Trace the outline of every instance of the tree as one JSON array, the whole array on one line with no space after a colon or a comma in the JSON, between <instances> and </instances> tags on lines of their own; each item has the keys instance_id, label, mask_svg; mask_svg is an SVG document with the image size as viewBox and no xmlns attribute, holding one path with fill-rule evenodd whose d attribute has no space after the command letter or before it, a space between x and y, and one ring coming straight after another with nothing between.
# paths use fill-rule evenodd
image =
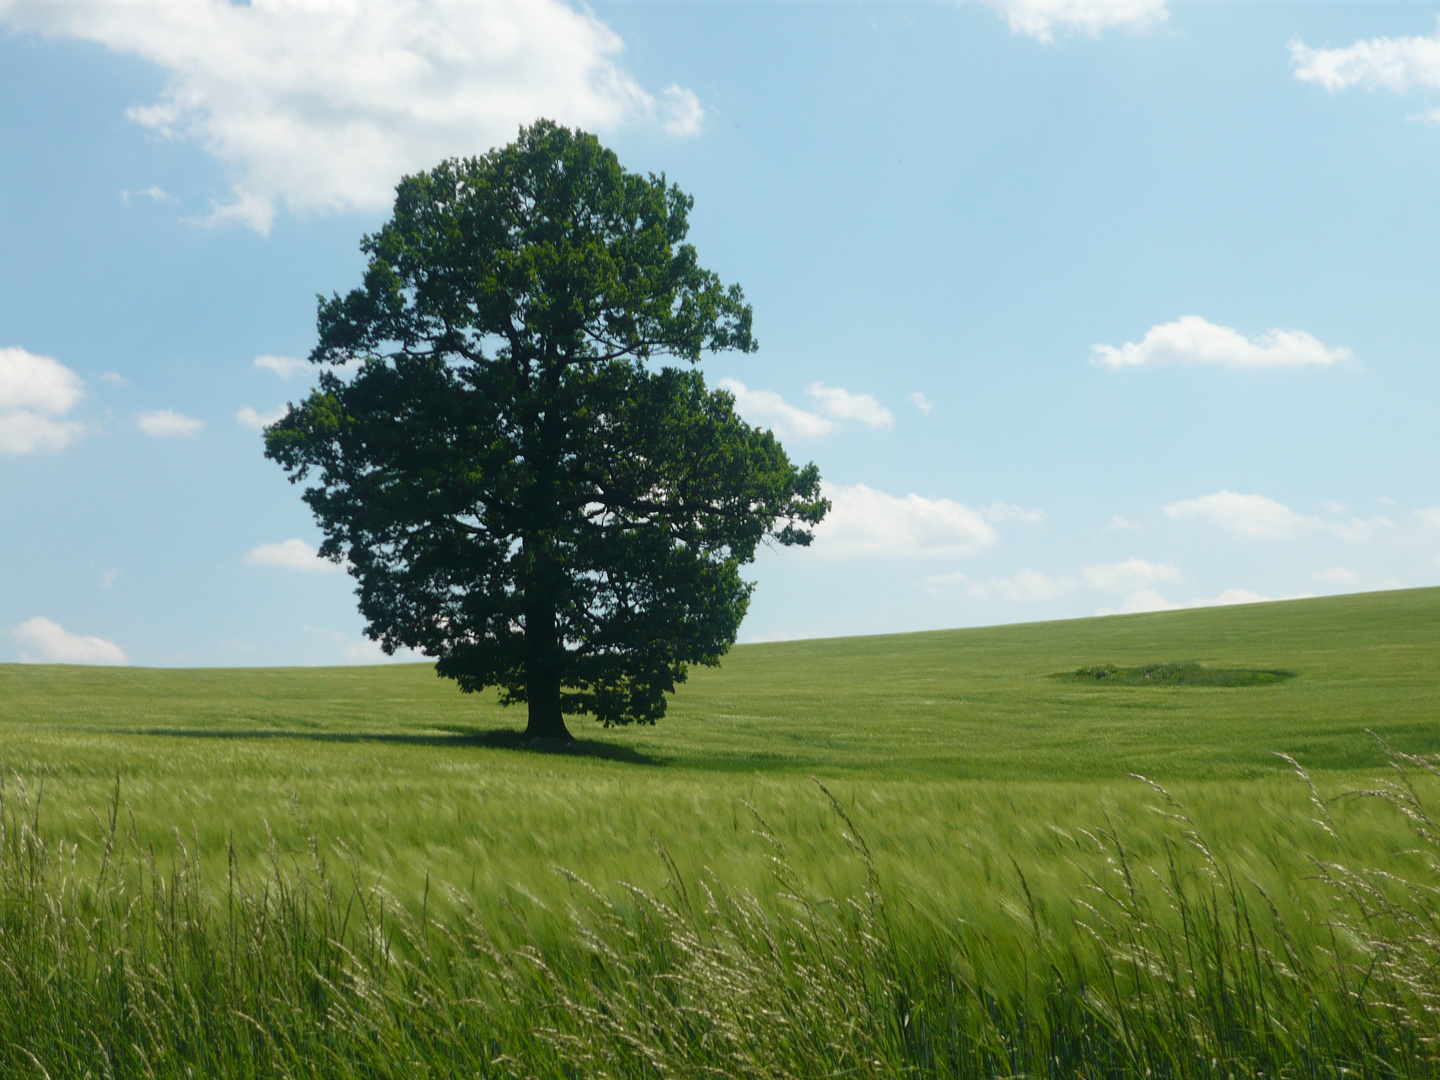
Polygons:
<instances>
[{"instance_id":1,"label":"tree","mask_svg":"<svg viewBox=\"0 0 1440 1080\"><path fill-rule=\"evenodd\" d=\"M325 534L321 555L349 564L368 634L390 654L403 645L437 658L436 670L469 692L496 685L505 704L528 703L528 737L569 738L563 715L591 713L606 725L656 721L689 664L715 665L734 641L753 588L739 574L762 541L805 546L828 508L814 463L796 469L772 434L743 423L729 394L708 389L694 367L656 367L660 357L696 363L707 350L755 351L751 310L739 289L700 267L686 238L692 199L661 177L629 174L595 137L540 120L505 147L401 180L391 220L360 244L370 258L360 288L319 301L318 344L309 359L323 367L317 390L266 431L266 453L296 481L317 478L303 493Z\"/></svg>"}]
</instances>

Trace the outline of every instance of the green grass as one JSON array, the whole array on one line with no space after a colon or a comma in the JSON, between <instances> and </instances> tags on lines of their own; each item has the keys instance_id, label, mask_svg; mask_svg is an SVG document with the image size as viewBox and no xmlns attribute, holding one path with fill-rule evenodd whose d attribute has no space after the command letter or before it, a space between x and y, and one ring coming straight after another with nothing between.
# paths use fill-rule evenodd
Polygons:
<instances>
[{"instance_id":1,"label":"green grass","mask_svg":"<svg viewBox=\"0 0 1440 1080\"><path fill-rule=\"evenodd\" d=\"M606 947L640 967L675 963L678 931L623 882L672 898L678 881L758 899L753 918L782 918L793 894L840 900L812 929L832 961L874 990L876 1055L902 1063L915 1048L890 1030L896 978L959 1024L997 1025L1013 1043L1047 1025L1084 1045L1068 1070L1028 1063L1044 1075L1130 1075L1140 1050L1119 1048L1088 979L1117 972L1115 957L1204 931L1226 973L1245 974L1215 910L1175 927L1176 895L1201 905L1220 871L1256 918L1266 965L1292 947L1315 957L1364 953L1355 931L1337 945L1332 923L1356 915L1354 891L1317 881L1317 865L1368 866L1421 881L1438 880L1404 816L1371 800L1333 802L1328 823L1280 751L1303 763L1326 798L1365 784L1387 765L1375 733L1399 753L1440 752L1440 589L961 631L737 647L719 670L696 670L658 728L610 731L577 724L574 750L548 754L520 746L521 717L480 696L462 696L423 665L334 669L167 670L0 666L0 758L13 815L0 943L0 983L22 924L39 937L26 962L100 965L135 927L117 921L102 947L65 937L95 922L117 882L157 906L146 933L173 951L198 933L213 961L254 928L275 897L296 896L285 968L263 942L245 963L265 975L272 1027L325 950L325 905L381 896L401 929L346 922L334 971L373 961L377 987L397 971L345 935L398 932L394 948L418 964L430 918L442 936L480 927L505 957L518 947L565 970L515 999L466 986L490 960L463 935L438 950L473 966L405 969L436 993L458 995L510 1034L487 1055L559 1053L516 1017L559 994L652 994L626 975L590 971ZM1320 1001L1338 1027L1309 1050L1217 1048L1215 1060L1235 1061L1361 1061L1380 1030L1358 1015L1336 975L1310 972L1280 1023L1297 1024ZM869 871L850 851L847 825L810 777L821 777L866 843L884 896L893 953L876 954L857 932ZM1166 659L1185 662L1180 686L1055 677L1104 664L1138 671ZM1293 672L1285 681L1239 686L1184 684L1185 672ZM107 812L118 781L124 871L95 884L112 832ZM1143 880L1135 899L1091 902L1121 865ZM611 927L599 897L617 905L614 925L587 952L570 912ZM209 969L191 955L152 993L180 993ZM1394 1028L1369 1064L1404 1058L1415 1030ZM1280 1001L1300 985L1258 968L1245 977ZM799 994L790 961L761 980L770 993ZM615 1075L655 1075L611 1060L604 1040L585 1049ZM622 1044L680 1038L674 1030L612 1033ZM384 998L364 1024L399 1023L396 1000ZM263 899L236 914L233 880ZM58 891L78 905L65 922L63 904L35 914ZM306 894L318 857L331 885ZM1169 1029L1153 1017L1141 1025L1168 1047ZM1131 773L1163 783L1177 809ZM970 1004L933 995L963 984ZM43 847L47 871L21 873ZM1203 1075L1171 1063L1156 1075ZM696 919L714 930L724 905ZM175 923L175 896L195 910Z\"/></svg>"}]
</instances>

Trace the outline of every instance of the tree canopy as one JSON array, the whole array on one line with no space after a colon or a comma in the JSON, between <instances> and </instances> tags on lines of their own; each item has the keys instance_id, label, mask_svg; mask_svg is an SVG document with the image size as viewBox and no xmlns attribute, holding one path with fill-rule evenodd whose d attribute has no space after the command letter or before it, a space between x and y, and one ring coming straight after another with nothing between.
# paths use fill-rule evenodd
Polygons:
<instances>
[{"instance_id":1,"label":"tree canopy","mask_svg":"<svg viewBox=\"0 0 1440 1080\"><path fill-rule=\"evenodd\" d=\"M804 546L827 510L816 466L794 467L772 433L745 424L727 392L708 389L695 367L658 366L664 358L695 364L707 351L755 351L751 310L740 289L700 266L687 236L692 199L662 177L631 174L592 136L540 120L514 142L478 158L451 160L399 183L392 219L360 244L369 258L361 287L319 301L318 343L309 359L323 367L316 391L266 431L266 451L295 481L314 480L303 492L325 535L321 555L348 564L368 633L389 653L403 646L436 658L436 669L468 691L499 686L503 703L527 703L529 736L566 739L565 714L591 714L607 725L656 721L689 664L715 665L735 639L753 588L739 573L762 542Z\"/></svg>"}]
</instances>

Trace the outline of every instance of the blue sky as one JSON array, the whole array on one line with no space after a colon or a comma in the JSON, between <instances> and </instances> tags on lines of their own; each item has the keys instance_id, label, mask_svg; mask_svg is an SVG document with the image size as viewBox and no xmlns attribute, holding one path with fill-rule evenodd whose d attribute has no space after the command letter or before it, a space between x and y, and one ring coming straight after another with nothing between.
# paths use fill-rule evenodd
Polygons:
<instances>
[{"instance_id":1,"label":"blue sky","mask_svg":"<svg viewBox=\"0 0 1440 1080\"><path fill-rule=\"evenodd\" d=\"M763 552L741 641L914 630L1438 583L1440 579L1440 365L1440 3L1181 3L1162 0L1002 0L924 3L602 2L585 9L539 0L0 0L0 659L204 665L373 661L345 574L310 556L319 536L296 492L262 455L256 423L307 392L316 298L359 282L358 237L384 220L395 180L450 155L485 151L540 114L597 131L630 169L662 171L696 197L692 235L705 264L744 287L755 308L759 353L706 360L706 376L731 388L748 420L776 428L793 459L817 461L836 509L811 551Z\"/></svg>"}]
</instances>

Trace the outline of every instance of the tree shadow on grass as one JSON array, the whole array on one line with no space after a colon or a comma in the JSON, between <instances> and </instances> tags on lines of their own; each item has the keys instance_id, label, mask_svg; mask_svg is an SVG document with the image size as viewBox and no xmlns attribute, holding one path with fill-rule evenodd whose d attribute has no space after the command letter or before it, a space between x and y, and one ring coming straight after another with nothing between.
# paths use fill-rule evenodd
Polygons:
<instances>
[{"instance_id":1,"label":"tree shadow on grass","mask_svg":"<svg viewBox=\"0 0 1440 1080\"><path fill-rule=\"evenodd\" d=\"M446 726L433 733L346 732L275 729L211 729L155 728L133 729L125 734L178 738L235 740L284 739L339 743L378 743L445 748L478 748L501 749L544 755L588 758L651 766L664 766L665 760L629 747L591 739L577 738L567 742L552 740L527 740L523 732L511 729L488 729Z\"/></svg>"}]
</instances>

